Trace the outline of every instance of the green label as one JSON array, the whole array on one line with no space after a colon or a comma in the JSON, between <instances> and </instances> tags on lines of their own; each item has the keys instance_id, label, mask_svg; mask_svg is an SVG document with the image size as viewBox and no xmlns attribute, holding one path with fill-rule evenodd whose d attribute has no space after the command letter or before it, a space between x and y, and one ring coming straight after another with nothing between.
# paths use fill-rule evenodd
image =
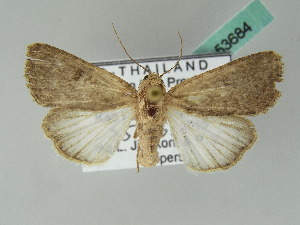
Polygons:
<instances>
[{"instance_id":1,"label":"green label","mask_svg":"<svg viewBox=\"0 0 300 225\"><path fill-rule=\"evenodd\" d=\"M227 52L234 53L236 52L264 28L274 20L273 16L261 2L260 0L254 0L229 21L225 24L219 29L215 32L198 47L192 54L206 53L221 52Z\"/></svg>"}]
</instances>

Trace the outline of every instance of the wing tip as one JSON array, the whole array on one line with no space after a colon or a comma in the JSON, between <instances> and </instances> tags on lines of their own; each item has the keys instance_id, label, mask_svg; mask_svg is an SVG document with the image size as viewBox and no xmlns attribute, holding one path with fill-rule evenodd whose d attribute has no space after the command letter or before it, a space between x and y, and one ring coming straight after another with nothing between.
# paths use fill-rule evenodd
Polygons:
<instances>
[{"instance_id":1,"label":"wing tip","mask_svg":"<svg viewBox=\"0 0 300 225\"><path fill-rule=\"evenodd\" d=\"M34 43L27 46L27 52L26 56L30 58L35 56L37 54L35 53L39 51L44 48L54 47L44 43Z\"/></svg>"},{"instance_id":2,"label":"wing tip","mask_svg":"<svg viewBox=\"0 0 300 225\"><path fill-rule=\"evenodd\" d=\"M282 56L278 53L274 51L267 51L269 52L265 52L270 56L268 57L272 58L273 63L274 71L273 75L274 81L279 82L283 81L284 65L284 63L282 59Z\"/></svg>"},{"instance_id":3,"label":"wing tip","mask_svg":"<svg viewBox=\"0 0 300 225\"><path fill-rule=\"evenodd\" d=\"M270 97L270 99L267 106L260 112L256 113L264 113L268 112L268 110L276 105L281 95L281 93L280 91L276 89L276 82L281 82L285 79L283 79L284 67L284 63L282 60L282 56L276 52L274 51L269 51L265 52L261 52L266 54L268 58L271 58L268 61L267 59L268 65L269 63L272 68L273 66L273 71L271 74L270 80L271 79L272 79L274 83L272 84L274 85L273 89L273 93Z\"/></svg>"}]
</instances>

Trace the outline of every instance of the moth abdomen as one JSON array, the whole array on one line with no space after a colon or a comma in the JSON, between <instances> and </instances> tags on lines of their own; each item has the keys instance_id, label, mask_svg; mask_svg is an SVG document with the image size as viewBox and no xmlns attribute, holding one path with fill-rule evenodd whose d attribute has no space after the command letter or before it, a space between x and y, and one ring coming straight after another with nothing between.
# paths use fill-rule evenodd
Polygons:
<instances>
[{"instance_id":1,"label":"moth abdomen","mask_svg":"<svg viewBox=\"0 0 300 225\"><path fill-rule=\"evenodd\" d=\"M151 167L156 165L158 163L159 159L159 155L157 151L158 145L163 133L163 126L159 125L154 125L150 123L148 123L142 125L142 129L139 130L140 141L139 142L139 146L137 158L137 162L143 166L147 167Z\"/></svg>"}]
</instances>

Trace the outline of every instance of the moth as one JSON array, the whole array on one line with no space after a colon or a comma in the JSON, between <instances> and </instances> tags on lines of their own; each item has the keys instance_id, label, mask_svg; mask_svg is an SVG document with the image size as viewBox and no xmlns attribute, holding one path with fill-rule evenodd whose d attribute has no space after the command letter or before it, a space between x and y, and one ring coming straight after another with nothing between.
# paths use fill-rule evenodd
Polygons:
<instances>
[{"instance_id":1,"label":"moth","mask_svg":"<svg viewBox=\"0 0 300 225\"><path fill-rule=\"evenodd\" d=\"M236 164L247 150L253 145L257 137L254 125L244 116L252 116L264 113L275 104L281 93L277 90L274 83L282 81L282 69L283 65L280 55L272 51L261 52L247 56L186 80L176 85L167 92L162 77L165 73L160 75L150 71L141 82L137 90L123 79L107 71L55 47L41 43L36 43L28 46L25 74L27 85L35 101L42 106L52 108L45 118L42 125L47 136L53 141L58 153L70 160L84 164L100 164L105 162L115 153L129 126L130 122L134 119L138 125L133 138L139 138L139 143L136 162L138 166L153 167L159 162L158 145L163 133L163 126L168 121L175 144L186 167L194 171L205 171L224 170ZM132 59L117 36L127 55Z\"/></svg>"}]
</instances>

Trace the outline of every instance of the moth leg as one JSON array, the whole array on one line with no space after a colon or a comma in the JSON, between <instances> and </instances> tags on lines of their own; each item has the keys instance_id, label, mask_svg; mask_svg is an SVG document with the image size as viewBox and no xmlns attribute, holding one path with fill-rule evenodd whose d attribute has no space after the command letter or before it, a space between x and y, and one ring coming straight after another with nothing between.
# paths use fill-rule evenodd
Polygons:
<instances>
[{"instance_id":1,"label":"moth leg","mask_svg":"<svg viewBox=\"0 0 300 225\"><path fill-rule=\"evenodd\" d=\"M139 163L138 159L140 151L140 146L138 146L137 155L136 159L137 165L137 171L139 174Z\"/></svg>"},{"instance_id":2,"label":"moth leg","mask_svg":"<svg viewBox=\"0 0 300 225\"><path fill-rule=\"evenodd\" d=\"M135 139L139 136L138 135L139 126L137 126L136 130L135 130L133 138Z\"/></svg>"}]
</instances>

